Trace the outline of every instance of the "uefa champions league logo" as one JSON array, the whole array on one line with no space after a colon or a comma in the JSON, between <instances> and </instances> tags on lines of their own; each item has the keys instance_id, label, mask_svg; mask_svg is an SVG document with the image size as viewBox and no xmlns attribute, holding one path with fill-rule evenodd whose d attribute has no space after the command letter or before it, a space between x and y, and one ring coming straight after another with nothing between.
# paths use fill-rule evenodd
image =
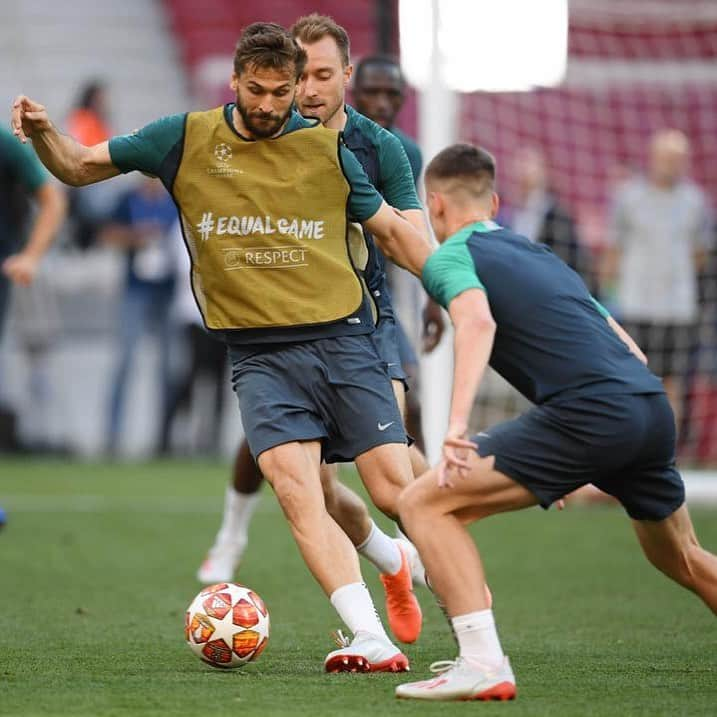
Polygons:
<instances>
[{"instance_id":1,"label":"uefa champions league logo","mask_svg":"<svg viewBox=\"0 0 717 717\"><path fill-rule=\"evenodd\" d=\"M215 146L214 151L214 156L220 163L225 164L229 162L232 158L232 149L228 144L224 143L220 143Z\"/></svg>"},{"instance_id":2,"label":"uefa champions league logo","mask_svg":"<svg viewBox=\"0 0 717 717\"><path fill-rule=\"evenodd\" d=\"M215 145L213 153L216 162L213 166L205 168L208 175L227 178L244 173L241 169L231 166L230 163L233 157L233 152L231 146L226 143L222 142Z\"/></svg>"}]
</instances>

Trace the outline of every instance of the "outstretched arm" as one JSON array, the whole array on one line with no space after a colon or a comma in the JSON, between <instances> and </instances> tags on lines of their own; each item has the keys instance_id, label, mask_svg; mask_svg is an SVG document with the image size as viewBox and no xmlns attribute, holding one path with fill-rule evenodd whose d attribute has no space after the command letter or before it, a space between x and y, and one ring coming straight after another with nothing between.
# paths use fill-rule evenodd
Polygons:
<instances>
[{"instance_id":1,"label":"outstretched arm","mask_svg":"<svg viewBox=\"0 0 717 717\"><path fill-rule=\"evenodd\" d=\"M112 162L107 141L91 147L86 147L68 136L60 133L50 120L45 107L23 95L16 97L12 107L11 124L14 133L24 144L30 137L37 155L48 170L61 181L72 186L82 186L100 181L120 174L120 170Z\"/></svg>"},{"instance_id":2,"label":"outstretched arm","mask_svg":"<svg viewBox=\"0 0 717 717\"><path fill-rule=\"evenodd\" d=\"M361 224L373 235L382 252L397 264L415 275L420 277L424 264L432 252L431 247L426 234L416 229L411 221L407 219L399 212L383 202L376 213Z\"/></svg>"}]
</instances>

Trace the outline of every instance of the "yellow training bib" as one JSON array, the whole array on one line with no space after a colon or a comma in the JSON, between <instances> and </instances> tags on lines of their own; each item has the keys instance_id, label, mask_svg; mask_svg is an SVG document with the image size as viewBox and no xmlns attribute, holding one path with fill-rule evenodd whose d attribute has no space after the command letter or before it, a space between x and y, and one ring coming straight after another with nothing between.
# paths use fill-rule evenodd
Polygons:
<instances>
[{"instance_id":1,"label":"yellow training bib","mask_svg":"<svg viewBox=\"0 0 717 717\"><path fill-rule=\"evenodd\" d=\"M351 316L361 305L364 290L355 265L349 247L349 230L346 212L350 186L342 171L339 155L339 133L319 125L290 132L271 140L242 141L226 123L223 108L188 114L183 154L173 188L192 261L192 286L208 329L233 329L294 327L329 323ZM357 239L352 231L352 246Z\"/></svg>"}]
</instances>

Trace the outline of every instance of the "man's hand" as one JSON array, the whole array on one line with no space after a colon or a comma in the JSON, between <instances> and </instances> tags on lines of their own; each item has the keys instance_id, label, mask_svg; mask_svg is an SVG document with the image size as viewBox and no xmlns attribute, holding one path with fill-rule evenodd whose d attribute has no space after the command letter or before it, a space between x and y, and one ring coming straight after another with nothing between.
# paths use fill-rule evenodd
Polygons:
<instances>
[{"instance_id":1,"label":"man's hand","mask_svg":"<svg viewBox=\"0 0 717 717\"><path fill-rule=\"evenodd\" d=\"M429 353L433 351L439 343L443 335L445 328L445 324L441 308L434 300L429 298L424 308L422 317L423 321L423 332L422 337L424 353Z\"/></svg>"},{"instance_id":2,"label":"man's hand","mask_svg":"<svg viewBox=\"0 0 717 717\"><path fill-rule=\"evenodd\" d=\"M452 487L451 476L457 472L461 478L467 477L470 471L469 452L477 450L474 443L466 439L467 429L466 424L450 424L444 440L442 451L442 458L437 468L438 476L438 483L440 487Z\"/></svg>"},{"instance_id":3,"label":"man's hand","mask_svg":"<svg viewBox=\"0 0 717 717\"><path fill-rule=\"evenodd\" d=\"M22 252L15 255L8 257L2 265L2 271L12 281L17 284L25 286L30 285L33 281L36 275L39 264L39 258L34 255L27 252Z\"/></svg>"},{"instance_id":4,"label":"man's hand","mask_svg":"<svg viewBox=\"0 0 717 717\"><path fill-rule=\"evenodd\" d=\"M14 135L19 138L22 143L26 143L28 138L36 134L50 129L51 125L46 108L40 104L23 95L19 95L13 102L11 113L11 125Z\"/></svg>"}]
</instances>

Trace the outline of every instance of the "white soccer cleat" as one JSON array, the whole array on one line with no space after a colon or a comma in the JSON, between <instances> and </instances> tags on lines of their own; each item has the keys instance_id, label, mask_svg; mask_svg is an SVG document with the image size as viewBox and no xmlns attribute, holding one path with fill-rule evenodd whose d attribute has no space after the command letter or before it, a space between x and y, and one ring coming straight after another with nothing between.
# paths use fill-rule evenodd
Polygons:
<instances>
[{"instance_id":1,"label":"white soccer cleat","mask_svg":"<svg viewBox=\"0 0 717 717\"><path fill-rule=\"evenodd\" d=\"M400 672L409 671L409 660L399 649L386 639L368 632L358 631L350 642L339 629L335 636L339 649L330 652L325 659L325 671L330 673L345 672Z\"/></svg>"},{"instance_id":2,"label":"white soccer cleat","mask_svg":"<svg viewBox=\"0 0 717 717\"><path fill-rule=\"evenodd\" d=\"M206 584L228 582L232 580L240 562L246 546L246 542L234 542L215 545L211 548L199 569L196 576L199 582Z\"/></svg>"},{"instance_id":3,"label":"white soccer cleat","mask_svg":"<svg viewBox=\"0 0 717 717\"><path fill-rule=\"evenodd\" d=\"M502 665L497 668L489 668L466 658L458 658L454 661L444 661L433 663L430 671L440 674L429 680L399 685L395 693L398 698L444 701L455 700L461 701L478 700L491 700L502 701L515 699L517 693L515 679L508 658L504 657Z\"/></svg>"}]
</instances>

